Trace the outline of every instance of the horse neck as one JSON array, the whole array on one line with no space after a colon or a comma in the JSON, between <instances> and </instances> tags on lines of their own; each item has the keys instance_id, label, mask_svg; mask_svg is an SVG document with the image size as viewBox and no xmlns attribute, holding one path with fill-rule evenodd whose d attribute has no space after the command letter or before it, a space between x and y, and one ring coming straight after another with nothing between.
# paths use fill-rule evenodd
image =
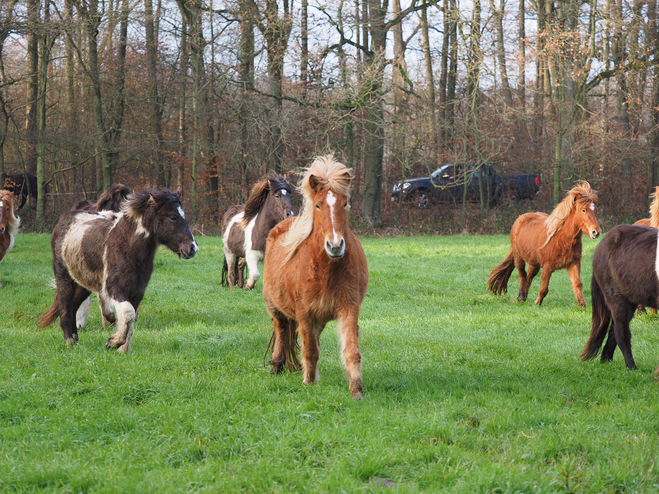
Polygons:
<instances>
[{"instance_id":1,"label":"horse neck","mask_svg":"<svg viewBox=\"0 0 659 494\"><path fill-rule=\"evenodd\" d=\"M582 235L581 227L577 220L577 212L578 208L574 207L568 216L563 225L555 234L553 240L558 243L569 241L580 240Z\"/></svg>"},{"instance_id":2,"label":"horse neck","mask_svg":"<svg viewBox=\"0 0 659 494\"><path fill-rule=\"evenodd\" d=\"M143 262L148 262L152 263L159 243L155 235L151 232L147 235L138 232L139 222L124 216L120 221L124 223L124 228L119 229L129 237L124 240L129 250L136 260Z\"/></svg>"}]
</instances>

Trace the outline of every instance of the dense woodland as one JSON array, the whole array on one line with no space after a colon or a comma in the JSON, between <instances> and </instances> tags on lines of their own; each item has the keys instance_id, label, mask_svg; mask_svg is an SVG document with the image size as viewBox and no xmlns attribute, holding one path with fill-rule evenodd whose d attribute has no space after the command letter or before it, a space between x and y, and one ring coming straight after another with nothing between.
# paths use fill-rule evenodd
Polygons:
<instances>
[{"instance_id":1,"label":"dense woodland","mask_svg":"<svg viewBox=\"0 0 659 494\"><path fill-rule=\"evenodd\" d=\"M196 229L215 233L225 207L245 200L252 183L268 171L296 172L315 156L330 151L354 171L353 219L366 228L448 232L505 230L515 212L528 209L550 210L576 179L588 179L600 193L601 211L620 221L647 216L648 195L659 182L659 101L657 0L473 0L462 4L455 0L87 0L0 0L0 174L18 172L37 175L37 200L23 212L33 229L49 229L60 212L80 198L93 198L115 181L134 187L162 185L183 190L185 203ZM530 205L465 205L431 213L415 211L389 200L392 184L402 178L426 174L444 162L489 161L502 173L535 173L541 176L542 195Z\"/></svg>"}]
</instances>

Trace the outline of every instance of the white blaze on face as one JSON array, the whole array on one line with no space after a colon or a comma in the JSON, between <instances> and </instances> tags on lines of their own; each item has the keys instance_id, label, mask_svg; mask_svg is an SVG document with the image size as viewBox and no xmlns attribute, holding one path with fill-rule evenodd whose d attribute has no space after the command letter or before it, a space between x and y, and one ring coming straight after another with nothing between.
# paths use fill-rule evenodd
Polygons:
<instances>
[{"instance_id":1,"label":"white blaze on face","mask_svg":"<svg viewBox=\"0 0 659 494\"><path fill-rule=\"evenodd\" d=\"M335 246L338 242L338 237L334 227L334 206L337 200L331 190L327 194L326 201L330 208L330 213L333 231L334 239Z\"/></svg>"},{"instance_id":2,"label":"white blaze on face","mask_svg":"<svg viewBox=\"0 0 659 494\"><path fill-rule=\"evenodd\" d=\"M178 211L181 216L181 217L185 219L186 217L184 211L180 205L179 205L177 209L178 209Z\"/></svg>"},{"instance_id":3,"label":"white blaze on face","mask_svg":"<svg viewBox=\"0 0 659 494\"><path fill-rule=\"evenodd\" d=\"M3 205L3 201L0 201L0 207L3 207L4 203Z\"/></svg>"},{"instance_id":4,"label":"white blaze on face","mask_svg":"<svg viewBox=\"0 0 659 494\"><path fill-rule=\"evenodd\" d=\"M287 191L285 189L281 189L281 193L284 197L285 196L287 195Z\"/></svg>"},{"instance_id":5,"label":"white blaze on face","mask_svg":"<svg viewBox=\"0 0 659 494\"><path fill-rule=\"evenodd\" d=\"M594 202L591 202L590 207L590 209L594 211L596 206L595 206Z\"/></svg>"}]
</instances>

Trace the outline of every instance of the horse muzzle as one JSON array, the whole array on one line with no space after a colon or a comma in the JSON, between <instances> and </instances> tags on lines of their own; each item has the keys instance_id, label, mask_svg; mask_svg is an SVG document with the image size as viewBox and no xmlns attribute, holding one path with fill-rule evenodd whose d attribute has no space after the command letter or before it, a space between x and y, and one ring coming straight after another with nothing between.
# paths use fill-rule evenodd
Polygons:
<instances>
[{"instance_id":1,"label":"horse muzzle","mask_svg":"<svg viewBox=\"0 0 659 494\"><path fill-rule=\"evenodd\" d=\"M591 239L595 239L598 238L601 232L602 231L592 230L589 233L589 235Z\"/></svg>"},{"instance_id":2,"label":"horse muzzle","mask_svg":"<svg viewBox=\"0 0 659 494\"><path fill-rule=\"evenodd\" d=\"M199 250L198 244L194 241L187 247L182 247L179 251L179 255L184 259L189 259L195 256L196 254Z\"/></svg>"},{"instance_id":3,"label":"horse muzzle","mask_svg":"<svg viewBox=\"0 0 659 494\"><path fill-rule=\"evenodd\" d=\"M340 258L344 256L345 250L345 241L342 236L338 242L332 242L327 238L324 246L327 253L330 258Z\"/></svg>"},{"instance_id":4,"label":"horse muzzle","mask_svg":"<svg viewBox=\"0 0 659 494\"><path fill-rule=\"evenodd\" d=\"M292 210L289 210L286 214L286 218L293 217L295 216L295 214L294 210L290 209Z\"/></svg>"}]
</instances>

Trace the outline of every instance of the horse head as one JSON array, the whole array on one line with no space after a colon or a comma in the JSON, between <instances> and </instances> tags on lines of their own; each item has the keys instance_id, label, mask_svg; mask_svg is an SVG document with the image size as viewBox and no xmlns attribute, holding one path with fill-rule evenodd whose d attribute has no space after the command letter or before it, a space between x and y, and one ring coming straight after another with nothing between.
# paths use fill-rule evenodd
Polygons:
<instances>
[{"instance_id":1,"label":"horse head","mask_svg":"<svg viewBox=\"0 0 659 494\"><path fill-rule=\"evenodd\" d=\"M315 164L321 161L324 166L316 172L313 166L309 168L310 172L302 187L306 185L313 192L312 199L314 218L314 226L318 227L319 231L323 238L323 246L326 253L330 258L335 259L341 258L345 253L345 235L348 229L348 202L351 177L349 170L343 165L334 161L330 156L316 160Z\"/></svg>"},{"instance_id":2,"label":"horse head","mask_svg":"<svg viewBox=\"0 0 659 494\"><path fill-rule=\"evenodd\" d=\"M294 210L291 201L291 188L287 181L282 177L275 175L267 176L269 193L264 206L278 222L289 217L295 216Z\"/></svg>"},{"instance_id":3,"label":"horse head","mask_svg":"<svg viewBox=\"0 0 659 494\"><path fill-rule=\"evenodd\" d=\"M10 191L0 190L0 235L3 235L7 229L11 226L10 224L14 221L13 206L13 201L14 193Z\"/></svg>"},{"instance_id":4,"label":"horse head","mask_svg":"<svg viewBox=\"0 0 659 494\"><path fill-rule=\"evenodd\" d=\"M573 207L576 213L579 226L582 232L587 235L592 239L596 239L601 233L601 228L597 217L598 203L598 197L596 191L592 190L590 186L587 182L580 182L568 193L573 197L574 203Z\"/></svg>"},{"instance_id":5,"label":"horse head","mask_svg":"<svg viewBox=\"0 0 659 494\"><path fill-rule=\"evenodd\" d=\"M143 192L129 195L122 208L129 216L138 222L137 234L153 235L159 244L163 244L184 259L193 258L199 249L189 227L180 200L180 192L172 192L164 187Z\"/></svg>"}]
</instances>

